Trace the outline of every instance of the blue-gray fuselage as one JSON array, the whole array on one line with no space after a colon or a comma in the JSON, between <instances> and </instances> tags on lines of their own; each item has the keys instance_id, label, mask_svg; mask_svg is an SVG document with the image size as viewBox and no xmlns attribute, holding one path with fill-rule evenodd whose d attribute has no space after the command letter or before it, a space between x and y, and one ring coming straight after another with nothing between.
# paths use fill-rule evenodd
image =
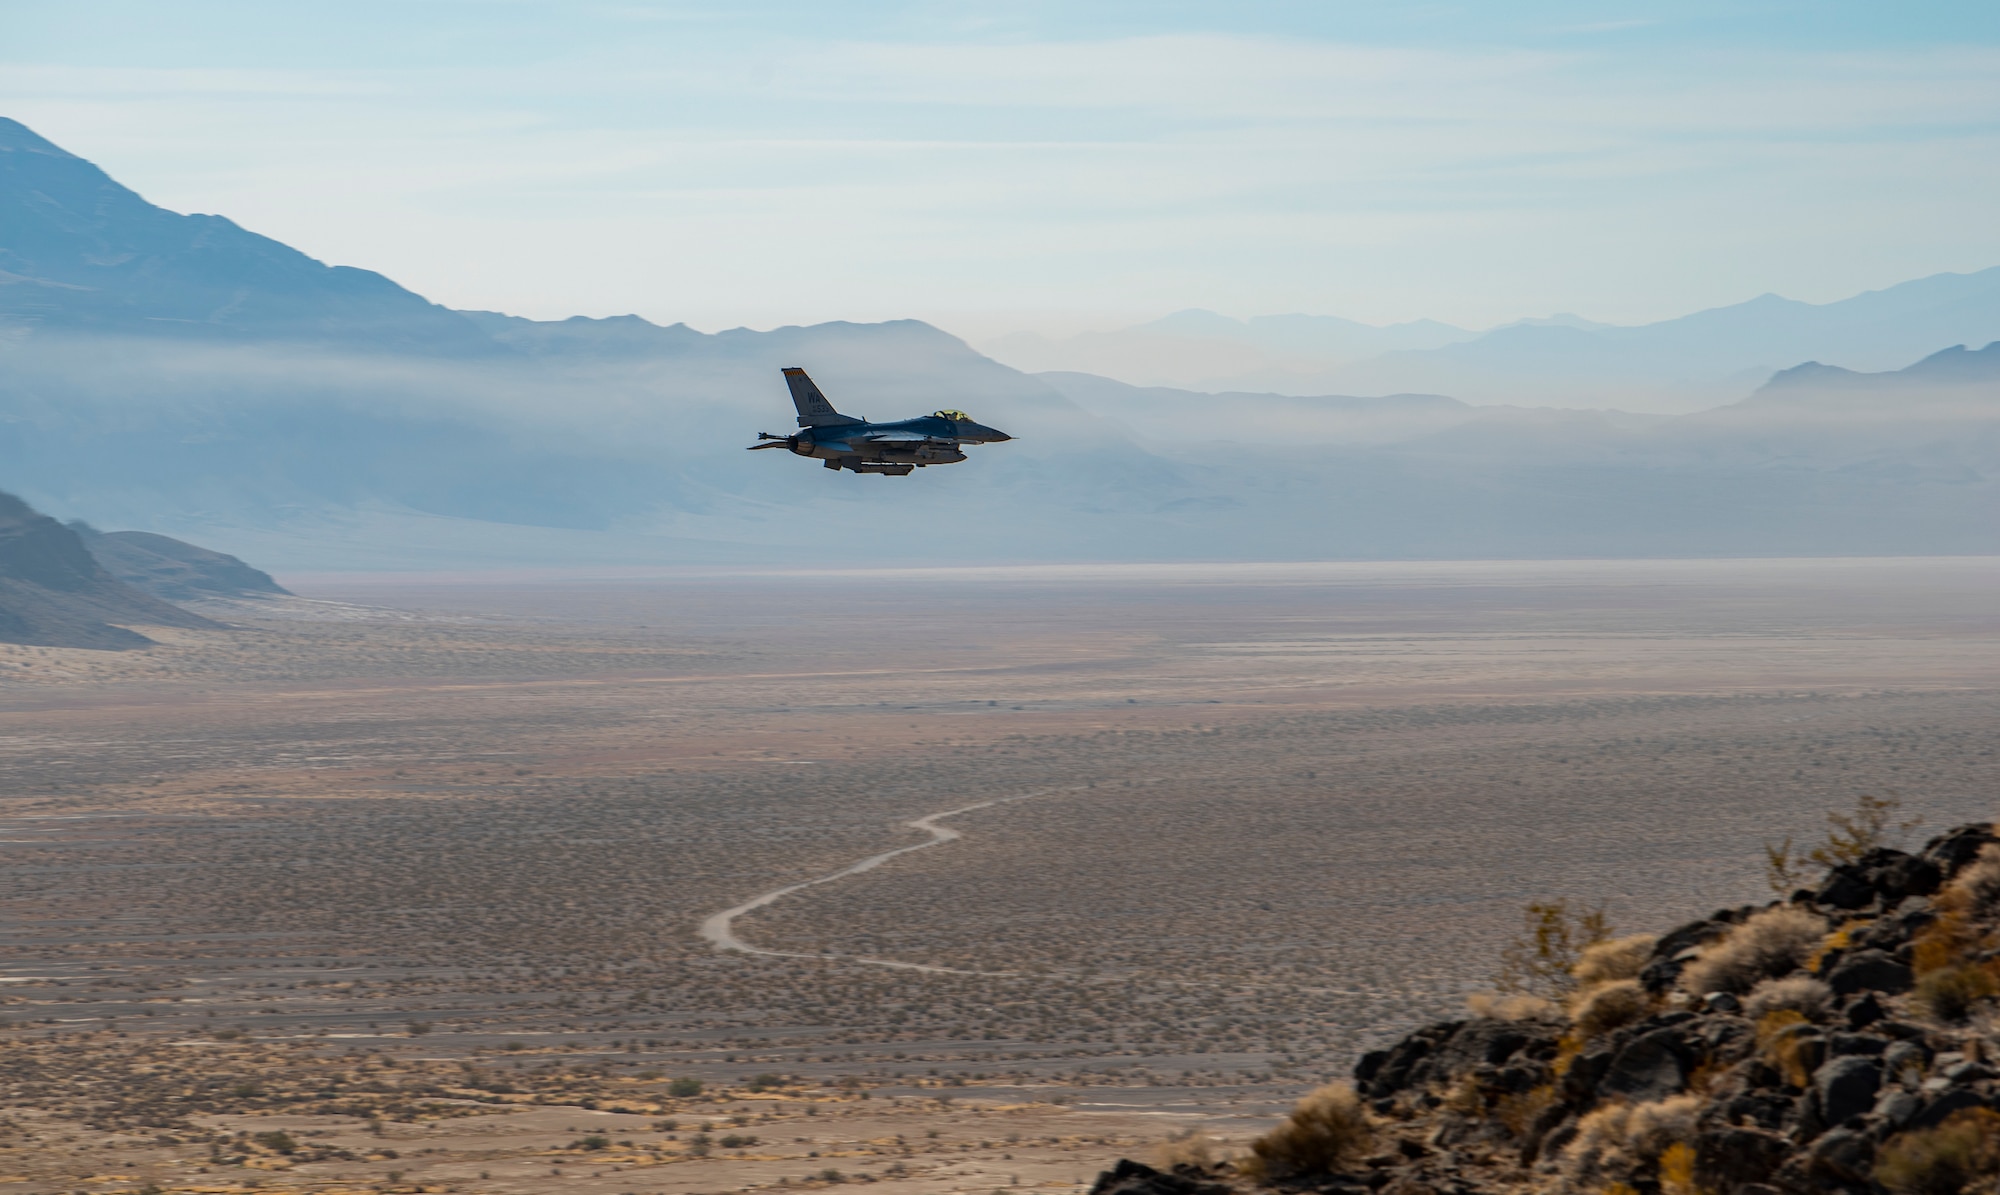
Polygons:
<instances>
[{"instance_id":1,"label":"blue-gray fuselage","mask_svg":"<svg viewBox=\"0 0 2000 1195\"><path fill-rule=\"evenodd\" d=\"M958 410L941 410L927 416L892 422L873 422L836 412L801 368L790 367L783 370L798 410L800 430L789 437L760 433L754 449L785 447L795 454L820 459L829 469L905 476L916 468L964 461L963 445L1002 442L1013 437L977 422Z\"/></svg>"}]
</instances>

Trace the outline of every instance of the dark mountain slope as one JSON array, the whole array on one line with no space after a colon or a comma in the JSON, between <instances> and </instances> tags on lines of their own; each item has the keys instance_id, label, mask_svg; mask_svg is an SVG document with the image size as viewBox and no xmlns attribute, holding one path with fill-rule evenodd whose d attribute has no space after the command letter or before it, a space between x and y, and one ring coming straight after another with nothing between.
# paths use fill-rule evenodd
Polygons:
<instances>
[{"instance_id":1,"label":"dark mountain slope","mask_svg":"<svg viewBox=\"0 0 2000 1195\"><path fill-rule=\"evenodd\" d=\"M1832 394L1930 396L1948 393L1976 401L1985 400L2000 412L2000 340L1972 352L1964 345L1951 346L1900 370L1872 373L1857 372L1812 361L1776 373L1750 401L1821 399Z\"/></svg>"},{"instance_id":2,"label":"dark mountain slope","mask_svg":"<svg viewBox=\"0 0 2000 1195\"><path fill-rule=\"evenodd\" d=\"M1713 460L1783 459L1857 477L1864 472L1910 480L1925 477L1953 484L1974 516L1996 523L1991 487L2000 476L2000 342L1974 353L1955 346L1900 370L1866 374L1810 363L1779 373L1747 400L1679 420L1671 430L1676 442Z\"/></svg>"},{"instance_id":3,"label":"dark mountain slope","mask_svg":"<svg viewBox=\"0 0 2000 1195\"><path fill-rule=\"evenodd\" d=\"M101 532L83 523L71 524L95 560L118 581L168 601L188 601L203 598L284 595L288 593L272 577L236 557L155 533L129 531Z\"/></svg>"},{"instance_id":4,"label":"dark mountain slope","mask_svg":"<svg viewBox=\"0 0 2000 1195\"><path fill-rule=\"evenodd\" d=\"M152 205L92 164L61 149L15 121L0 117L0 317L55 330L89 330L192 337L365 341L379 348L491 353L495 346L463 317L421 298L372 271L326 265L276 241L247 231L221 216L177 214Z\"/></svg>"},{"instance_id":5,"label":"dark mountain slope","mask_svg":"<svg viewBox=\"0 0 2000 1195\"><path fill-rule=\"evenodd\" d=\"M45 646L121 649L143 646L152 641L124 627L134 625L210 628L219 625L119 582L94 559L74 530L38 513L13 495L0 493L0 641Z\"/></svg>"},{"instance_id":6,"label":"dark mountain slope","mask_svg":"<svg viewBox=\"0 0 2000 1195\"><path fill-rule=\"evenodd\" d=\"M930 485L925 517L956 520L955 544L1011 542L1014 554L1087 552L1091 528L1034 526L1013 516L1018 509L1159 507L1187 496L1183 471L1152 457L1035 381L980 356L958 339L915 321L704 333L630 317L549 321L440 310L373 274L331 269L228 223L162 211L17 124L0 125L0 267L15 278L0 299L0 475L43 503L211 543L211 529L348 526L367 559L439 559L407 537L434 534L482 561L532 560L553 538L512 535L513 527L611 536L642 561L685 546L710 558L754 558L762 548L825 543L825 527L842 525L844 559L912 555L907 487L838 485L807 467L742 452L756 431L790 428L793 415L777 367L804 363L846 410L887 419L956 406L1016 433L1022 440ZM1174 528L1151 529L1142 516L1129 531L1170 543Z\"/></svg>"}]
</instances>

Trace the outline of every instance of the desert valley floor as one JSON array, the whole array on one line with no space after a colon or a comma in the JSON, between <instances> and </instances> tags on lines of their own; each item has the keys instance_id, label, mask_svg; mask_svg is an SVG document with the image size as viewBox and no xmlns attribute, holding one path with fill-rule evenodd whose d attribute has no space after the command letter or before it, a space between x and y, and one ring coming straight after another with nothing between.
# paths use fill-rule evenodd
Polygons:
<instances>
[{"instance_id":1,"label":"desert valley floor","mask_svg":"<svg viewBox=\"0 0 2000 1195\"><path fill-rule=\"evenodd\" d=\"M1134 567L563 577L287 577L300 598L211 605L230 632L148 631L160 646L125 654L0 646L0 1007L5 1037L0 1192L205 1191L714 1192L868 1182L887 1192L1075 1191L1111 1160L1191 1127L1240 1140L1369 1047L1486 987L1526 902L1562 897L1636 931L1767 896L1760 842L1818 837L1825 813L1867 794L1899 797L1927 830L2000 812L2000 559Z\"/></svg>"}]
</instances>

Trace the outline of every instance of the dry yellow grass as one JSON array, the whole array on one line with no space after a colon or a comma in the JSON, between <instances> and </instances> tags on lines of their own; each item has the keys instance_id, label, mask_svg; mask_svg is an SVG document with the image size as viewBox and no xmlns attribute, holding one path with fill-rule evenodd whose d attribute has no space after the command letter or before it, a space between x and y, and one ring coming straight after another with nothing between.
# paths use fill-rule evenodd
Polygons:
<instances>
[{"instance_id":1,"label":"dry yellow grass","mask_svg":"<svg viewBox=\"0 0 2000 1195\"><path fill-rule=\"evenodd\" d=\"M1796 975L1780 979L1766 980L1753 989L1743 1001L1745 1015L1755 1020L1780 1009L1796 1011L1810 1020L1820 1020L1826 1015L1834 1001L1834 994L1826 984L1809 976Z\"/></svg>"},{"instance_id":2,"label":"dry yellow grass","mask_svg":"<svg viewBox=\"0 0 2000 1195\"><path fill-rule=\"evenodd\" d=\"M1617 979L1598 984L1574 998L1571 1005L1573 1030L1587 1040L1641 1019L1653 1012L1656 1002L1635 979Z\"/></svg>"},{"instance_id":3,"label":"dry yellow grass","mask_svg":"<svg viewBox=\"0 0 2000 1195\"><path fill-rule=\"evenodd\" d=\"M1334 1173L1364 1156L1372 1146L1375 1137L1365 1109L1352 1087L1343 1083L1324 1086L1299 1101L1284 1122L1250 1143L1251 1156L1245 1172L1260 1181L1273 1182L1299 1177Z\"/></svg>"},{"instance_id":4,"label":"dry yellow grass","mask_svg":"<svg viewBox=\"0 0 2000 1195\"><path fill-rule=\"evenodd\" d=\"M1988 1109L1969 1109L1959 1112L1938 1127L1898 1135L1883 1146L1874 1178L1895 1195L1956 1195L1974 1189L1974 1184L2000 1173L2000 1114Z\"/></svg>"},{"instance_id":5,"label":"dry yellow grass","mask_svg":"<svg viewBox=\"0 0 2000 1195\"><path fill-rule=\"evenodd\" d=\"M1585 949L1573 970L1573 975L1580 989L1586 991L1598 984L1636 978L1647 962L1658 939L1654 934L1640 933L1593 944Z\"/></svg>"},{"instance_id":6,"label":"dry yellow grass","mask_svg":"<svg viewBox=\"0 0 2000 1195\"><path fill-rule=\"evenodd\" d=\"M1804 964L1826 933L1826 921L1816 913L1793 906L1777 906L1751 915L1722 939L1708 947L1682 972L1681 985L1695 994L1718 992L1745 993L1764 980L1783 976Z\"/></svg>"},{"instance_id":7,"label":"dry yellow grass","mask_svg":"<svg viewBox=\"0 0 2000 1195\"><path fill-rule=\"evenodd\" d=\"M1672 1146L1693 1141L1700 1099L1693 1095L1679 1095L1660 1101L1636 1104L1616 1103L1598 1108L1581 1118L1576 1136L1565 1149L1562 1160L1564 1177L1582 1190L1615 1182L1658 1177L1660 1160Z\"/></svg>"}]
</instances>

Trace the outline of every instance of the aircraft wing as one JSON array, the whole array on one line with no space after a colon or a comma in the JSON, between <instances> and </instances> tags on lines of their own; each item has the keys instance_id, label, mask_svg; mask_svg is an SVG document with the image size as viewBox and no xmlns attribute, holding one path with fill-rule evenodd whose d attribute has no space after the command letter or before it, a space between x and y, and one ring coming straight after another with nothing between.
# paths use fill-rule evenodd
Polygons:
<instances>
[{"instance_id":1,"label":"aircraft wing","mask_svg":"<svg viewBox=\"0 0 2000 1195\"><path fill-rule=\"evenodd\" d=\"M905 431L883 431L869 433L864 436L855 438L861 441L876 443L919 443L930 442L937 439L922 433Z\"/></svg>"}]
</instances>

